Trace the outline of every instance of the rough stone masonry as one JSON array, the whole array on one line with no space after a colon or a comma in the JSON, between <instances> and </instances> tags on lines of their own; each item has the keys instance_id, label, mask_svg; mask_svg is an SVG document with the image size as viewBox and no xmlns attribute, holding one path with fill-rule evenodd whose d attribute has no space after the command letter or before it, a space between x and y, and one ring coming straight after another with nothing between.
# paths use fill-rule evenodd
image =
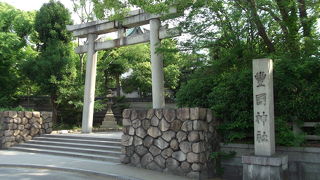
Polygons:
<instances>
[{"instance_id":1,"label":"rough stone masonry","mask_svg":"<svg viewBox=\"0 0 320 180\"><path fill-rule=\"evenodd\" d=\"M123 113L123 123L122 150L121 162L126 164L158 171L169 172L174 174L187 176L193 178L206 177L208 172L212 165L209 160L210 153L214 151L217 143L216 136L217 136L215 128L216 122L212 116L211 110L203 108L182 108L178 109L154 109L144 110L126 109Z\"/></svg>"},{"instance_id":2,"label":"rough stone masonry","mask_svg":"<svg viewBox=\"0 0 320 180\"><path fill-rule=\"evenodd\" d=\"M8 148L16 144L24 142L30 140L35 136L43 134L48 134L52 132L52 112L39 112L33 111L35 112L21 111L4 111L0 113L0 132L1 144L0 149Z\"/></svg>"}]
</instances>

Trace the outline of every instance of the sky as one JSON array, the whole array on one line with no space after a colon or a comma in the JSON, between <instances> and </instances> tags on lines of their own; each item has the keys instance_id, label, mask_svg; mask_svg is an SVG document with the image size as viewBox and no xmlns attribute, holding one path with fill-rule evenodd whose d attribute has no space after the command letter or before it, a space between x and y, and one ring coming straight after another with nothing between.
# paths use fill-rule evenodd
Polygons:
<instances>
[{"instance_id":1,"label":"sky","mask_svg":"<svg viewBox=\"0 0 320 180\"><path fill-rule=\"evenodd\" d=\"M0 2L5 2L19 9L26 11L39 10L42 5L43 4L49 2L49 0L0 0ZM60 2L64 5L71 11L72 9L72 4L71 0L60 0Z\"/></svg>"},{"instance_id":2,"label":"sky","mask_svg":"<svg viewBox=\"0 0 320 180\"><path fill-rule=\"evenodd\" d=\"M50 1L48 0L0 0L1 2L5 2L19 9L27 11L36 10L40 9L41 5L44 3L46 3ZM64 0L67 1L69 0Z\"/></svg>"},{"instance_id":3,"label":"sky","mask_svg":"<svg viewBox=\"0 0 320 180\"><path fill-rule=\"evenodd\" d=\"M43 4L49 2L49 0L0 0L0 2L5 2L17 8L25 11L38 10L39 10L42 5ZM64 4L71 12L72 9L72 1L70 0L60 0L60 2Z\"/></svg>"},{"instance_id":4,"label":"sky","mask_svg":"<svg viewBox=\"0 0 320 180\"><path fill-rule=\"evenodd\" d=\"M50 1L48 0L0 0L0 2L5 2L13 6L18 9L26 11L39 10L44 3L48 3ZM73 5L71 0L60 0L60 1L65 7L69 9L70 12L74 12L73 11ZM76 15L73 13L72 18L74 21L75 22L79 22L79 21Z\"/></svg>"}]
</instances>

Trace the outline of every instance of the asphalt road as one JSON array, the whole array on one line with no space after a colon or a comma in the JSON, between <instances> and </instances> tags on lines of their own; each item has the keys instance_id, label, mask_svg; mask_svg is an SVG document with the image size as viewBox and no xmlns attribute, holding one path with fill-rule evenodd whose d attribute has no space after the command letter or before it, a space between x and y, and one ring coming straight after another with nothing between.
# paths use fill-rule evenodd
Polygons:
<instances>
[{"instance_id":1,"label":"asphalt road","mask_svg":"<svg viewBox=\"0 0 320 180\"><path fill-rule=\"evenodd\" d=\"M16 168L18 167L12 168L2 168L4 167L0 168L0 180L110 180L115 178L112 178L100 177L93 175L89 175L78 173L67 172L52 170L47 169L21 168Z\"/></svg>"}]
</instances>

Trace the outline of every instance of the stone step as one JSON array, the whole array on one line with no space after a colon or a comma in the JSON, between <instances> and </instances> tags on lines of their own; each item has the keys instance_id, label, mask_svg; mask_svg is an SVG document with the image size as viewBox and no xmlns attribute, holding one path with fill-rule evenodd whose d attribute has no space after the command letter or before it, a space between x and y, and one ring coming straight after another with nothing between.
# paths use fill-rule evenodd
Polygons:
<instances>
[{"instance_id":1,"label":"stone step","mask_svg":"<svg viewBox=\"0 0 320 180\"><path fill-rule=\"evenodd\" d=\"M85 148L76 148L61 146L56 146L44 145L34 144L24 143L26 144L21 144L14 147L25 148L33 149L46 150L52 150L57 151L75 153L73 152L79 153L90 154L99 155L116 157L120 157L121 153L121 151L104 150Z\"/></svg>"},{"instance_id":2,"label":"stone step","mask_svg":"<svg viewBox=\"0 0 320 180\"><path fill-rule=\"evenodd\" d=\"M33 140L42 141L60 142L80 143L81 144L89 144L113 146L121 146L121 142L110 141L104 140L105 141L95 140L77 139L67 138L69 137L63 138L59 138L44 136L39 136L41 137L37 137L33 138Z\"/></svg>"},{"instance_id":3,"label":"stone step","mask_svg":"<svg viewBox=\"0 0 320 180\"><path fill-rule=\"evenodd\" d=\"M43 145L56 146L71 147L86 148L93 149L108 150L112 150L120 152L121 150L121 146L117 144L118 145L101 145L89 144L71 143L62 142L46 141L31 140L26 143L31 144L36 144Z\"/></svg>"},{"instance_id":4,"label":"stone step","mask_svg":"<svg viewBox=\"0 0 320 180\"><path fill-rule=\"evenodd\" d=\"M17 147L12 147L8 150L19 151L35 153L41 153L53 155L67 156L71 157L84 158L92 160L98 160L103 161L114 162L119 163L120 161L118 157L108 156L97 155L91 154L80 153L70 152L66 152L54 150L44 150L35 148Z\"/></svg>"},{"instance_id":5,"label":"stone step","mask_svg":"<svg viewBox=\"0 0 320 180\"><path fill-rule=\"evenodd\" d=\"M102 137L92 137L72 135L57 135L45 134L40 137L43 137L53 138L70 139L74 139L89 140L104 141L121 142L121 139L114 138Z\"/></svg>"}]
</instances>

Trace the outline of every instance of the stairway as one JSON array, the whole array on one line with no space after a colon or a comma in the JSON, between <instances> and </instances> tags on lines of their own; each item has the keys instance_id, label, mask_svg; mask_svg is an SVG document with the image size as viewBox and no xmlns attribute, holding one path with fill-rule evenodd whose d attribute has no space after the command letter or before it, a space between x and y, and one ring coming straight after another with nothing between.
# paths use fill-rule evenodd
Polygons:
<instances>
[{"instance_id":1,"label":"stairway","mask_svg":"<svg viewBox=\"0 0 320 180\"><path fill-rule=\"evenodd\" d=\"M31 140L13 147L9 148L9 150L28 152L37 153L42 153L55 155L76 157L103 161L114 162L118 163L121 153L121 140L119 139L111 138L93 137L77 135L43 135L39 137L35 137Z\"/></svg>"}]
</instances>

